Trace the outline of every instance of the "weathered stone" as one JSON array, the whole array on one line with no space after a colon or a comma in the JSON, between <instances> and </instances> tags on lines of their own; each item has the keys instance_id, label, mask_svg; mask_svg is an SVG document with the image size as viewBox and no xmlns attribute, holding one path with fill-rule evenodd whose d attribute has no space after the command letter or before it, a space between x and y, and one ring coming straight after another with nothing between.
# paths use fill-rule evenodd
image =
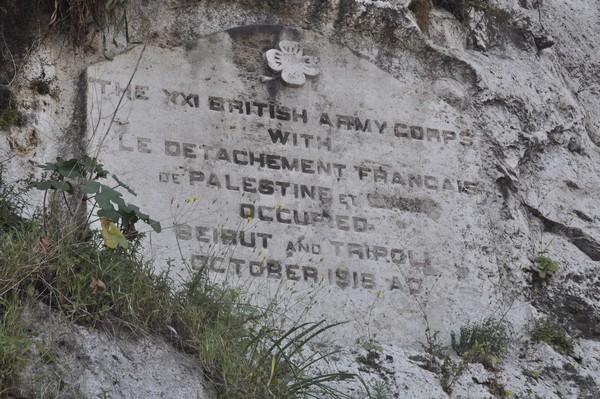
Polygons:
<instances>
[{"instance_id":1,"label":"weathered stone","mask_svg":"<svg viewBox=\"0 0 600 399\"><path fill-rule=\"evenodd\" d=\"M310 31L273 26L250 26L212 35L180 49L138 48L88 69L88 153L96 154L137 192L136 202L167 227L161 234L150 233L148 248L154 259L181 258L179 272L208 268L211 278L221 278L269 301L295 303L288 315L306 315L314 320L323 317L333 322L351 320L339 338L349 343L362 336L365 321L380 326L377 336L393 342L413 343L421 336L423 319L418 302L437 301L449 304L430 316L444 329L451 327L458 314L462 320L476 316L482 303L491 303L493 287L488 281L496 275L487 236L471 237L473 229L483 229L489 222L484 211L488 189L481 179L481 132L473 128L473 123L448 103L427 91L433 81L402 83L351 52ZM478 264L460 285L478 287L467 295L471 299L452 305L456 268L465 259ZM140 63L128 89L123 94L138 59ZM268 66L279 75L267 80ZM405 328L396 328L397 318L403 319ZM296 295L281 295L280 289Z\"/></svg>"},{"instance_id":2,"label":"weathered stone","mask_svg":"<svg viewBox=\"0 0 600 399\"><path fill-rule=\"evenodd\" d=\"M520 397L593 397L598 385L598 256L600 107L597 46L600 21L597 0L544 1L498 0L477 13L457 13L457 1L434 1L428 13L417 13L414 1L277 1L231 1L225 2L139 2L129 10L131 38L150 41L102 151L105 166L139 191L135 202L163 222L165 232L150 237L154 258L179 257L176 236L189 266L204 266L202 255L226 259L212 264L211 276L222 279L229 265L229 280L262 297L275 298L288 319L353 320L336 331L345 351L330 367L359 371L369 381L383 381L400 397L446 397L440 386L440 362L428 365L420 344L426 340L425 333L439 331L440 342L449 344L449 331L490 316L500 317L511 327L511 346L500 368L487 382L480 367L470 367L456 380L450 397L487 396L493 380ZM10 159L9 170L15 178L34 169L28 161L51 161L58 155L80 154L85 116L103 110L99 133L104 132L113 110L134 69L141 45L100 64L102 56L66 51L62 40L50 38L45 47L34 52L19 87L11 87L28 122L2 134L2 159ZM303 55L319 60L319 74L305 79L261 81L278 75L263 57L285 40L303 45ZM558 354L545 344L528 345L528 329L539 311L555 318L577 339L576 360ZM60 98L38 98L27 87L41 73L59 78ZM558 262L558 272L545 282L535 280L535 259L541 252ZM348 345L356 340L385 344L378 358ZM38 143L21 152L10 148L8 137L23 144L34 127ZM314 212L314 223L304 227L304 211ZM78 78L91 63L85 83ZM306 185L296 196L292 184ZM287 145L276 142L288 132ZM253 151L255 165L245 165ZM354 385L355 397L366 396Z\"/></svg>"}]
</instances>

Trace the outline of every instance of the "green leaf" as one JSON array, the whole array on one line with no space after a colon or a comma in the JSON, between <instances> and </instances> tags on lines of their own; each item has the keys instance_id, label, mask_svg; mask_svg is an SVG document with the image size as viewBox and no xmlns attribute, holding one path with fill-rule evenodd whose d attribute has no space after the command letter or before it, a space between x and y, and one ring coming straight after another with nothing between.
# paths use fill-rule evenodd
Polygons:
<instances>
[{"instance_id":1,"label":"green leaf","mask_svg":"<svg viewBox=\"0 0 600 399\"><path fill-rule=\"evenodd\" d=\"M121 216L121 214L114 209L110 209L106 208L107 209L102 209L97 212L98 217L105 217L118 222Z\"/></svg>"},{"instance_id":2,"label":"green leaf","mask_svg":"<svg viewBox=\"0 0 600 399\"><path fill-rule=\"evenodd\" d=\"M95 181L87 180L82 186L82 191L88 194L97 194L100 190L100 183L99 183Z\"/></svg>"},{"instance_id":3,"label":"green leaf","mask_svg":"<svg viewBox=\"0 0 600 399\"><path fill-rule=\"evenodd\" d=\"M152 219L148 218L148 220L142 220L148 224L155 232L160 233L162 229L161 226L160 222L156 221Z\"/></svg>"},{"instance_id":4,"label":"green leaf","mask_svg":"<svg viewBox=\"0 0 600 399\"><path fill-rule=\"evenodd\" d=\"M106 177L108 173L95 157L84 156L79 159L75 158L67 160L57 156L56 162L36 165L43 170L54 172L54 180L35 182L30 185L41 190L59 190L66 191L71 195L75 194L74 184L78 184L83 192L93 197L98 207L97 216L108 218L116 223L120 223L122 229L126 230L138 220L142 220L158 233L162 230L159 222L152 219L136 206L125 202L121 193L109 186L95 180ZM135 197L136 193L130 187L115 176L111 175L117 183L118 187L122 187ZM64 179L75 179L77 183L72 183Z\"/></svg>"},{"instance_id":5,"label":"green leaf","mask_svg":"<svg viewBox=\"0 0 600 399\"><path fill-rule=\"evenodd\" d=\"M83 172L77 160L75 159L70 159L70 160L59 162L57 162L57 170L60 175L66 178L75 178L84 177Z\"/></svg>"},{"instance_id":6,"label":"green leaf","mask_svg":"<svg viewBox=\"0 0 600 399\"><path fill-rule=\"evenodd\" d=\"M96 195L95 199L101 209L114 209L113 203L121 209L125 204L121 194L108 186L99 183L99 189Z\"/></svg>"},{"instance_id":7,"label":"green leaf","mask_svg":"<svg viewBox=\"0 0 600 399\"><path fill-rule=\"evenodd\" d=\"M31 182L31 186L40 190L46 191L47 190L58 190L65 191L72 195L74 194L74 188L72 184L68 182L64 181L49 181L45 182Z\"/></svg>"}]
</instances>

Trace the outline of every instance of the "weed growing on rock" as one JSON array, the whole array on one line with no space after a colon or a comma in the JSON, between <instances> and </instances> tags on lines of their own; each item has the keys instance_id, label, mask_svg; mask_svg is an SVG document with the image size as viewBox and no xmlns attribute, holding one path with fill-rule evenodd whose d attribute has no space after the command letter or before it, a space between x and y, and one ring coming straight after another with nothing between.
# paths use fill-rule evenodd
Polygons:
<instances>
[{"instance_id":1,"label":"weed growing on rock","mask_svg":"<svg viewBox=\"0 0 600 399\"><path fill-rule=\"evenodd\" d=\"M393 395L388 385L383 381L379 380L372 384L367 387L367 391L368 399L392 399Z\"/></svg>"},{"instance_id":2,"label":"weed growing on rock","mask_svg":"<svg viewBox=\"0 0 600 399\"><path fill-rule=\"evenodd\" d=\"M462 375L467 368L467 363L463 361L457 361L453 360L450 356L446 354L443 358L441 366L440 379L440 384L443 390L448 394L452 394L453 387L456 382Z\"/></svg>"},{"instance_id":3,"label":"weed growing on rock","mask_svg":"<svg viewBox=\"0 0 600 399\"><path fill-rule=\"evenodd\" d=\"M427 344L422 344L423 348L431 357L427 362L425 368L440 375L440 384L442 388L447 394L451 394L455 383L465 371L467 367L467 363L463 360L453 360L439 340L439 330L432 333L428 327L426 331Z\"/></svg>"},{"instance_id":4,"label":"weed growing on rock","mask_svg":"<svg viewBox=\"0 0 600 399\"><path fill-rule=\"evenodd\" d=\"M6 107L0 114L0 130L6 131L10 129L12 126L20 124L20 121L22 117L20 112L15 109L11 107Z\"/></svg>"},{"instance_id":5,"label":"weed growing on rock","mask_svg":"<svg viewBox=\"0 0 600 399\"><path fill-rule=\"evenodd\" d=\"M51 93L50 80L40 77L31 81L30 86L30 88L40 95L48 95Z\"/></svg>"},{"instance_id":6,"label":"weed growing on rock","mask_svg":"<svg viewBox=\"0 0 600 399\"><path fill-rule=\"evenodd\" d=\"M361 347L368 352L374 351L378 352L382 352L383 351L383 347L380 342L376 339L374 338L370 338L361 343L359 342L361 341L357 341L357 343L360 343Z\"/></svg>"},{"instance_id":7,"label":"weed growing on rock","mask_svg":"<svg viewBox=\"0 0 600 399\"><path fill-rule=\"evenodd\" d=\"M490 392L494 397L499 398L509 398L512 393L510 390L506 389L504 385L495 378L492 378L486 383L485 384L488 388Z\"/></svg>"},{"instance_id":8,"label":"weed growing on rock","mask_svg":"<svg viewBox=\"0 0 600 399\"><path fill-rule=\"evenodd\" d=\"M461 327L458 336L453 332L451 334L451 344L456 353L461 356L470 363L480 363L489 369L495 369L501 358L507 348L508 338L506 329L500 322L493 318L488 318L480 323L474 323Z\"/></svg>"},{"instance_id":9,"label":"weed growing on rock","mask_svg":"<svg viewBox=\"0 0 600 399\"><path fill-rule=\"evenodd\" d=\"M536 267L536 271L542 280L547 280L553 277L558 270L558 262L551 259L546 251L543 251L538 253L538 254L534 260Z\"/></svg>"},{"instance_id":10,"label":"weed growing on rock","mask_svg":"<svg viewBox=\"0 0 600 399\"><path fill-rule=\"evenodd\" d=\"M545 342L558 352L564 355L570 355L574 349L574 343L572 338L570 338L564 329L549 317L544 317L535 321L531 330L531 337L534 342Z\"/></svg>"}]
</instances>

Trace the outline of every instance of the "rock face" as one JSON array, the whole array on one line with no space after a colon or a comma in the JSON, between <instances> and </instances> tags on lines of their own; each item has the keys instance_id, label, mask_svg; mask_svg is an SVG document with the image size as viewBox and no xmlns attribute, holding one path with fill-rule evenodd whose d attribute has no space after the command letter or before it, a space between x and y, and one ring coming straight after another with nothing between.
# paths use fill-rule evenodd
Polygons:
<instances>
[{"instance_id":1,"label":"rock face","mask_svg":"<svg viewBox=\"0 0 600 399\"><path fill-rule=\"evenodd\" d=\"M131 185L142 208L171 228L147 238L153 259L181 258L178 274L207 267L211 275L282 307L298 303L286 310L287 317L350 321L335 336L338 343L374 338L364 335L365 328L384 341L412 345L425 329L420 303L431 303L431 317L447 336L453 320L475 319L483 303L491 306L492 278L498 279L485 229L491 224L484 206L489 188L481 181L480 138L470 119L431 92L431 83L401 82L345 48L309 31L272 25L235 28L187 44L184 49L139 48L88 68L88 153L97 153ZM477 287L464 295L469 301L453 302L456 288ZM137 59L141 59L129 92L122 93ZM478 272L456 268L467 259L479 265ZM121 108L111 117L122 96ZM473 233L481 239L472 243Z\"/></svg>"},{"instance_id":2,"label":"rock face","mask_svg":"<svg viewBox=\"0 0 600 399\"><path fill-rule=\"evenodd\" d=\"M291 320L348 320L331 340L343 349L333 368L359 371L372 388L380 380L391 397L487 397L491 394L520 397L593 397L598 390L599 289L596 269L600 260L599 199L600 91L599 53L594 48L600 34L600 6L594 0L477 2L467 9L462 1L347 1L331 3L282 1L268 6L260 2L133 2L129 13L132 38L146 42L109 59L62 50L59 37L50 37L29 56L22 81L11 84L29 121L3 133L2 147L16 175L28 170L27 160L50 161L57 155L98 154L108 167L136 190L141 208L171 228L152 236L147 248L158 261L176 257L180 270L208 267L211 276L243 287L254 300L276 302ZM449 347L451 331L491 318L502 320L509 329L509 350L493 372L472 364L450 369L432 351L434 341ZM574 351L564 354L543 343L530 342L535 318L548 316L577 340ZM62 90L54 96L32 92L27 82L43 74ZM358 385L349 388L357 398L365 395Z\"/></svg>"},{"instance_id":3,"label":"rock face","mask_svg":"<svg viewBox=\"0 0 600 399\"><path fill-rule=\"evenodd\" d=\"M30 362L21 374L19 392L12 392L18 398L38 398L50 395L61 398L78 397L92 398L97 397L130 398L140 397L205 399L213 396L211 388L203 377L201 366L191 357L179 352L174 348L163 342L134 334L104 332L100 330L90 331L83 327L74 327L49 312L47 307L40 306L27 316L28 324L36 334L32 348L31 358L37 360Z\"/></svg>"}]
</instances>

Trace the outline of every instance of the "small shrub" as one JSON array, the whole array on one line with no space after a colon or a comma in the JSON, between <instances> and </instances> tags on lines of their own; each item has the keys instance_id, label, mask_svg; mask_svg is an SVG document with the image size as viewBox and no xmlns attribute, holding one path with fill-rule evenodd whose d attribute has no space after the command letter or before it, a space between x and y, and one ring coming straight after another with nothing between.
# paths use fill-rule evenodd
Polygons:
<instances>
[{"instance_id":1,"label":"small shrub","mask_svg":"<svg viewBox=\"0 0 600 399\"><path fill-rule=\"evenodd\" d=\"M45 191L59 191L70 195L73 199L77 198L79 203L87 201L93 211L97 208L96 215L100 218L102 227L102 235L107 246L111 248L118 246L127 248L128 244L126 238L135 239L138 234L134 224L140 220L146 223L156 232L161 232L161 226L159 222L152 219L135 205L125 202L122 194L117 189L126 189L131 195L136 195L127 185L118 179L115 175L111 175L116 184L114 188L99 182L99 180L108 178L109 174L97 160L88 156L83 157L66 160L60 157L56 158L56 162L38 166L42 169L51 172L50 177L43 180L31 183L32 187ZM80 210L74 210L71 216L77 217ZM91 219L92 213L88 213L86 223Z\"/></svg>"},{"instance_id":2,"label":"small shrub","mask_svg":"<svg viewBox=\"0 0 600 399\"><path fill-rule=\"evenodd\" d=\"M553 276L558 270L558 262L554 261L549 257L547 252L543 251L538 253L537 257L533 260L536 266L536 271L542 280L547 280L553 277Z\"/></svg>"},{"instance_id":3,"label":"small shrub","mask_svg":"<svg viewBox=\"0 0 600 399\"><path fill-rule=\"evenodd\" d=\"M451 341L452 347L460 357L461 356L470 363L480 363L489 369L494 369L500 361L502 356L507 348L508 339L506 329L502 324L493 318L487 318L481 323L477 323L469 324L460 328L458 339L453 331L451 334Z\"/></svg>"},{"instance_id":4,"label":"small shrub","mask_svg":"<svg viewBox=\"0 0 600 399\"><path fill-rule=\"evenodd\" d=\"M545 342L558 352L564 355L568 355L572 353L574 349L573 339L569 337L564 329L549 317L545 317L535 321L532 329L531 330L531 337L534 342Z\"/></svg>"}]
</instances>

